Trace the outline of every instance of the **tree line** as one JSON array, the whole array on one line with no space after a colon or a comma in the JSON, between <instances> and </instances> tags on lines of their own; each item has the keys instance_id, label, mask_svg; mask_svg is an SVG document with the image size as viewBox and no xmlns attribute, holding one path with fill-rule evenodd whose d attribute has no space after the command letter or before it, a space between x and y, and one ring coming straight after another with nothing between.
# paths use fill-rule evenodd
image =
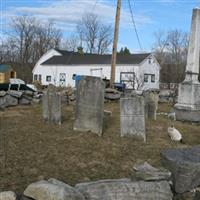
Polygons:
<instances>
[{"instance_id":1,"label":"tree line","mask_svg":"<svg viewBox=\"0 0 200 200\"><path fill-rule=\"evenodd\" d=\"M12 19L9 25L9 31L4 38L1 38L0 49L0 63L11 63L17 72L19 78L21 78L26 81L31 82L32 78L32 74L31 72L33 67L42 55L50 49L54 48L58 48L71 51L77 51L81 53L86 53L105 54L111 52L113 37L113 29L112 25L104 23L96 14L91 13L87 13L77 22L74 34L66 38L61 29L52 21L41 22L39 19L31 16L19 16ZM181 82L184 77L187 56L188 40L188 34L180 30L171 30L169 31L159 31L155 33L155 41L152 50L161 66L161 82L171 83L172 82ZM130 51L126 46L117 53L124 55L130 54Z\"/></svg>"}]
</instances>

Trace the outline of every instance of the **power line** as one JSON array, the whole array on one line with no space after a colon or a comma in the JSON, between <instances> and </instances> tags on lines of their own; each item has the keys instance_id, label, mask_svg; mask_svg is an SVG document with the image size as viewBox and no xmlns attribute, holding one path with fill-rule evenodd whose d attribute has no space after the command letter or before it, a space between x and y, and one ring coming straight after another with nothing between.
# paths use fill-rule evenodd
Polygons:
<instances>
[{"instance_id":1,"label":"power line","mask_svg":"<svg viewBox=\"0 0 200 200\"><path fill-rule=\"evenodd\" d=\"M136 26L136 24L134 18L132 9L131 5L130 0L128 0L129 7L131 15L131 17L134 28L138 42L139 46L142 52L143 49L140 41L138 32Z\"/></svg>"}]
</instances>

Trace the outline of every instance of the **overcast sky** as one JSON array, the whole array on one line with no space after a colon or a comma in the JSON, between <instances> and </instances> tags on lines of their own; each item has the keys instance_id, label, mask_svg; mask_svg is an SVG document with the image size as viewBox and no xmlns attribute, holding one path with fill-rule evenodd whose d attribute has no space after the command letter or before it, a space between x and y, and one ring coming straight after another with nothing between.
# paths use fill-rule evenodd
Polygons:
<instances>
[{"instance_id":1,"label":"overcast sky","mask_svg":"<svg viewBox=\"0 0 200 200\"><path fill-rule=\"evenodd\" d=\"M22 15L31 15L40 19L41 21L51 19L56 23L58 27L64 31L65 38L70 35L75 31L76 23L84 13L89 12L95 13L106 23L114 25L115 14L116 10L116 4L117 0L45 0L1 0L1 36L5 30L8 30L9 19L15 16ZM167 30L180 29L184 31L189 31L191 22L192 8L196 7L200 7L200 0L131 0L133 12L142 46L144 51L151 51L151 49L155 40L154 33L161 30ZM122 9L120 27L119 48L122 46L127 46L132 52L136 52L140 50L133 27L131 20L131 17L128 5L128 0L122 0Z\"/></svg>"}]
</instances>

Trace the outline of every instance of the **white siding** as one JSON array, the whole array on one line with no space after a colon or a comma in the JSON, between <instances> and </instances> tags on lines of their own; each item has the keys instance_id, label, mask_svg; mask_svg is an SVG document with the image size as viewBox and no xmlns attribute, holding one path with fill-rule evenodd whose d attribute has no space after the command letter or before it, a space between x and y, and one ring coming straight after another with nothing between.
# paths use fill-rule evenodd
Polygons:
<instances>
[{"instance_id":1,"label":"white siding","mask_svg":"<svg viewBox=\"0 0 200 200\"><path fill-rule=\"evenodd\" d=\"M58 86L60 85L60 73L65 73L66 75L66 87L69 83L73 88L75 85L75 81L72 79L73 75L73 74L80 75L92 75L91 73L91 69L97 69L102 68L102 78L105 78L110 79L110 73L111 67L108 65L81 65L61 66L63 65L56 66L40 65L35 68L34 74L41 74L42 76L42 83L43 85L47 85L50 83L54 84ZM116 68L116 73L115 82L120 82L120 72L127 72L138 71L138 66L132 66L118 65ZM46 80L46 76L51 76L51 82L47 82Z\"/></svg>"},{"instance_id":2,"label":"white siding","mask_svg":"<svg viewBox=\"0 0 200 200\"><path fill-rule=\"evenodd\" d=\"M55 51L50 51L41 58L36 65L33 71L33 76L37 74L37 75L41 74L42 78L41 83L42 81L42 85L47 85L50 83L54 84L57 86L61 85L60 84L60 74L65 72L66 76L66 81L65 86L70 85L73 87L75 86L75 82L72 78L73 74L80 75L86 75L101 76L101 78L105 78L110 79L110 75L111 67L110 65L66 65L68 66L62 65L41 65L44 61L55 55L60 55L57 51L53 50ZM117 65L116 68L116 73L115 82L120 82L120 73L123 72L134 72L138 79L141 79L142 82L145 74L155 74L155 83L152 83L150 79L147 83L144 83L143 89L155 88L159 89L159 83L160 67L159 65L153 56L152 55L152 60L154 60L155 61L150 64L148 58L139 65ZM47 82L46 79L47 76L51 76L51 82ZM99 71L95 72L90 69L99 69L102 68L101 73Z\"/></svg>"}]
</instances>

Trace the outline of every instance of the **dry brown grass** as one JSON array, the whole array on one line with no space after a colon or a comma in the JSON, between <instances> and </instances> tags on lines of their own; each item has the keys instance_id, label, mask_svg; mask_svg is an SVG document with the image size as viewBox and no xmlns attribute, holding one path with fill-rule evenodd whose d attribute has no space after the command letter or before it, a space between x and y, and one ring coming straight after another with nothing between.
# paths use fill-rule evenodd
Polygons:
<instances>
[{"instance_id":1,"label":"dry brown grass","mask_svg":"<svg viewBox=\"0 0 200 200\"><path fill-rule=\"evenodd\" d=\"M29 183L36 181L39 176L47 178L54 177L72 185L87 180L95 180L109 178L119 178L130 177L133 165L139 162L147 161L155 166L161 166L160 150L171 147L178 147L196 145L200 143L200 134L199 125L193 125L189 123L175 122L175 126L180 130L186 143L185 145L174 143L168 138L166 130L168 125L168 120L164 116L160 116L157 121L146 121L147 137L147 143L145 144L132 138L121 138L120 135L119 103L107 103L104 108L113 112L113 116L105 120L104 137L99 137L91 133L85 133L75 132L72 130L73 124L73 106L63 105L63 123L61 126L46 124L43 123L41 112L41 105L35 105L27 107L21 107L11 108L0 114L0 128L1 134L6 132L7 146L7 154L6 169L1 166L0 177L0 190L13 190L21 193ZM160 111L169 111L172 105L162 104L159 108Z\"/></svg>"}]
</instances>

